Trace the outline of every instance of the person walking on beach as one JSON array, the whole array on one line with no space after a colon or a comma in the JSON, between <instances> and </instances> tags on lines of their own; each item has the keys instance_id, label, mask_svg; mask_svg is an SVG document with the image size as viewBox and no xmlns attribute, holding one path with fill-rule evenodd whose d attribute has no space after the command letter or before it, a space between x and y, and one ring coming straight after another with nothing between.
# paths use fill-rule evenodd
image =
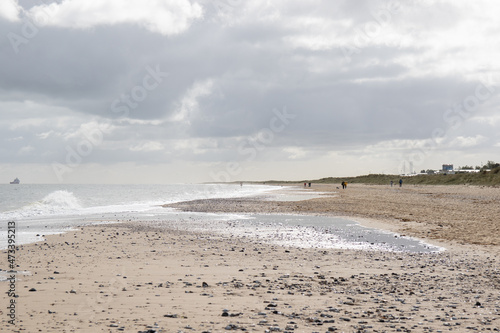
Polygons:
<instances>
[{"instance_id":1,"label":"person walking on beach","mask_svg":"<svg viewBox=\"0 0 500 333\"><path fill-rule=\"evenodd\" d=\"M402 187L403 180L401 178L399 181L399 186Z\"/></svg>"},{"instance_id":2,"label":"person walking on beach","mask_svg":"<svg viewBox=\"0 0 500 333\"><path fill-rule=\"evenodd\" d=\"M393 181L391 179L390 184L390 186L393 187Z\"/></svg>"}]
</instances>

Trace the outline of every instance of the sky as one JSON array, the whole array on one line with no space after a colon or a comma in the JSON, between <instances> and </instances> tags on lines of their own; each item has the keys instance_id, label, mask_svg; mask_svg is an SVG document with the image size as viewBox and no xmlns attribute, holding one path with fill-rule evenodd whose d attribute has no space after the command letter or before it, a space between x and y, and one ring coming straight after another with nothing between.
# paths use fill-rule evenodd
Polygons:
<instances>
[{"instance_id":1,"label":"sky","mask_svg":"<svg viewBox=\"0 0 500 333\"><path fill-rule=\"evenodd\" d=\"M7 183L17 177L24 183L189 183L252 180L299 180L381 173L395 174L440 168L443 163L457 166L485 164L489 160L500 161L500 40L499 1L413 0L304 1L300 0L104 0L1 0L0 5L0 183Z\"/></svg>"}]
</instances>

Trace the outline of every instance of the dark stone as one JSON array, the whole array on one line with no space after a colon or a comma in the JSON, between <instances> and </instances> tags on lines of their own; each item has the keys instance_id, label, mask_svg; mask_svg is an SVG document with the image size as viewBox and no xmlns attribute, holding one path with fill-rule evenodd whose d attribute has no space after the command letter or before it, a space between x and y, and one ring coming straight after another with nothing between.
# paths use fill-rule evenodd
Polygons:
<instances>
[{"instance_id":1,"label":"dark stone","mask_svg":"<svg viewBox=\"0 0 500 333\"><path fill-rule=\"evenodd\" d=\"M169 318L176 318L179 316L176 314L167 314L165 315L164 316L164 317Z\"/></svg>"}]
</instances>

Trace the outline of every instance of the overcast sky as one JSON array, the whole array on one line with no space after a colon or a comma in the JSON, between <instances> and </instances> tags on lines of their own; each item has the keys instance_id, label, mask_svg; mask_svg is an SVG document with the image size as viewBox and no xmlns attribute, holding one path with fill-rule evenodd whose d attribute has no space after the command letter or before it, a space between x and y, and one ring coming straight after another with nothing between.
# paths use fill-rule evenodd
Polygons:
<instances>
[{"instance_id":1,"label":"overcast sky","mask_svg":"<svg viewBox=\"0 0 500 333\"><path fill-rule=\"evenodd\" d=\"M443 163L478 165L489 160L500 161L500 72L500 3L496 1L418 0L401 1L205 0L62 0L0 0L0 183L6 183L18 176L23 183L167 183L280 179L295 180L374 173L396 173L440 168Z\"/></svg>"}]
</instances>

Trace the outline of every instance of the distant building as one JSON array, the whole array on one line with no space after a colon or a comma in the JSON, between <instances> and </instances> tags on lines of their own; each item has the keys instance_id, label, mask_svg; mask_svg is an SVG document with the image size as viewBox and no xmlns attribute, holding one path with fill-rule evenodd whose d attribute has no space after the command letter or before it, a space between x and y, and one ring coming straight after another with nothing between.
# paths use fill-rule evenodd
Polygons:
<instances>
[{"instance_id":1,"label":"distant building","mask_svg":"<svg viewBox=\"0 0 500 333\"><path fill-rule=\"evenodd\" d=\"M453 164L443 164L442 167L442 171L444 172L448 172L453 171L454 167L453 168Z\"/></svg>"}]
</instances>

